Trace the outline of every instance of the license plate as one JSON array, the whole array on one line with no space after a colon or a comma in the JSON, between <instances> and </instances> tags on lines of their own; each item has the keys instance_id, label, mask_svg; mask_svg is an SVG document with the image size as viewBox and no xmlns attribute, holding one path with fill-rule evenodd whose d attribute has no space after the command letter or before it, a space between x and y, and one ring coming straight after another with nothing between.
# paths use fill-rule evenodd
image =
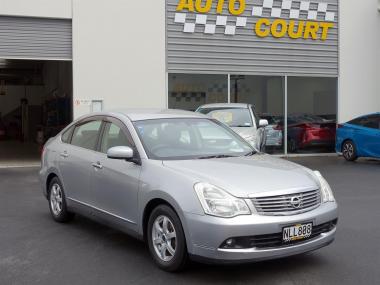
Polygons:
<instances>
[{"instance_id":1,"label":"license plate","mask_svg":"<svg viewBox=\"0 0 380 285\"><path fill-rule=\"evenodd\" d=\"M307 223L309 224L296 224L298 225L283 228L283 241L285 242L289 242L301 240L306 239L310 237L312 233L313 224L311 223Z\"/></svg>"}]
</instances>

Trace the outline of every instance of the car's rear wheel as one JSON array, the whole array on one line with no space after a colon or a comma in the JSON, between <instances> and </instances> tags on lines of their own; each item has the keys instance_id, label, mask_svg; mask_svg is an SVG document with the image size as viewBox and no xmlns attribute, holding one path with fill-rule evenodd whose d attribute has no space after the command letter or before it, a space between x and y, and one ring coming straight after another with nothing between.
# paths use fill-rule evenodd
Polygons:
<instances>
[{"instance_id":1,"label":"car's rear wheel","mask_svg":"<svg viewBox=\"0 0 380 285\"><path fill-rule=\"evenodd\" d=\"M48 198L49 202L49 206L51 214L54 220L61 223L69 222L74 216L74 214L69 212L67 209L66 198L62 184L58 178L54 177L51 181L49 185L49 194Z\"/></svg>"},{"instance_id":2,"label":"car's rear wheel","mask_svg":"<svg viewBox=\"0 0 380 285\"><path fill-rule=\"evenodd\" d=\"M343 157L348 161L354 161L358 159L356 148L354 144L351 140L348 140L343 143L342 149Z\"/></svg>"},{"instance_id":3,"label":"car's rear wheel","mask_svg":"<svg viewBox=\"0 0 380 285\"><path fill-rule=\"evenodd\" d=\"M288 142L288 152L292 153L296 153L298 150L297 142L293 139L289 139Z\"/></svg>"},{"instance_id":4,"label":"car's rear wheel","mask_svg":"<svg viewBox=\"0 0 380 285\"><path fill-rule=\"evenodd\" d=\"M179 271L184 268L187 260L187 252L185 236L183 230L180 220L176 213L168 205L158 205L152 212L148 221L147 234L147 239L150 253L157 265L163 270L171 272Z\"/></svg>"}]
</instances>

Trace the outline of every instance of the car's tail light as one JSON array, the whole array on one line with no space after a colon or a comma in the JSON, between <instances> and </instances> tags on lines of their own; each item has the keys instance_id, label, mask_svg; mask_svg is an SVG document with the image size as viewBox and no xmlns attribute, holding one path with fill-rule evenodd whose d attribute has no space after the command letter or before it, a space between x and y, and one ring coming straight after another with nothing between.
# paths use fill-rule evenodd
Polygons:
<instances>
[{"instance_id":1,"label":"car's tail light","mask_svg":"<svg viewBox=\"0 0 380 285\"><path fill-rule=\"evenodd\" d=\"M40 148L41 161L42 160L43 160L44 155L45 151L45 145L41 145Z\"/></svg>"}]
</instances>

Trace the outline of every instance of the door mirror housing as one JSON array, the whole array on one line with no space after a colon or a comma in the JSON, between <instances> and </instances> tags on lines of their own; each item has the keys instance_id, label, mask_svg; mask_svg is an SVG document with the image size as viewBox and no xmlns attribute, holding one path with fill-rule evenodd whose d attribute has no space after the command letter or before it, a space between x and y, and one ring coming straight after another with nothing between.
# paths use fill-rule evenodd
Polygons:
<instances>
[{"instance_id":1,"label":"door mirror housing","mask_svg":"<svg viewBox=\"0 0 380 285\"><path fill-rule=\"evenodd\" d=\"M259 128L264 128L268 126L269 124L268 120L264 119L261 119L259 122Z\"/></svg>"},{"instance_id":2,"label":"door mirror housing","mask_svg":"<svg viewBox=\"0 0 380 285\"><path fill-rule=\"evenodd\" d=\"M117 146L110 148L107 152L107 157L111 159L118 159L122 160L122 159L131 161L134 157L134 151L132 148L125 146Z\"/></svg>"}]
</instances>

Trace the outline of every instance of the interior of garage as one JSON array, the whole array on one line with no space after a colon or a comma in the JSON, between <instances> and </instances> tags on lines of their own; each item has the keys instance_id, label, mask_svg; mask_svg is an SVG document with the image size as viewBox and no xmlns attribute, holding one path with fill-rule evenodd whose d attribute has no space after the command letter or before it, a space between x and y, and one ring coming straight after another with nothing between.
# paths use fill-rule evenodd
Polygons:
<instances>
[{"instance_id":1,"label":"interior of garage","mask_svg":"<svg viewBox=\"0 0 380 285\"><path fill-rule=\"evenodd\" d=\"M27 60L12 60L0 59L0 165L7 165L22 164L26 162L38 162L40 158L40 153L43 145L48 139L56 134L72 121L73 114L72 109L72 65L71 61L49 61Z\"/></svg>"}]
</instances>

